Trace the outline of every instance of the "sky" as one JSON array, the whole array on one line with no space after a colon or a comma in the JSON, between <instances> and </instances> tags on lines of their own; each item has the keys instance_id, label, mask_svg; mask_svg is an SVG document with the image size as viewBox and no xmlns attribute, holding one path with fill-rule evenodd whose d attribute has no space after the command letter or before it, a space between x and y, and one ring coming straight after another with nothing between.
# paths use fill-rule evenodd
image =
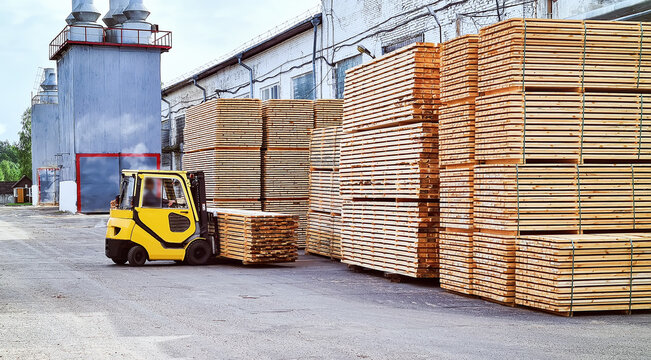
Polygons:
<instances>
[{"instance_id":1,"label":"sky","mask_svg":"<svg viewBox=\"0 0 651 360\"><path fill-rule=\"evenodd\" d=\"M317 7L321 1L315 0L144 0L145 4L152 13L148 21L159 25L161 30L173 31L173 50L163 55L162 68L162 82L168 82L230 52L260 35ZM0 91L0 104L3 110L0 120L0 140L17 141L21 115L31 104L31 95L34 90L39 68L56 67L56 63L48 61L48 44L66 25L64 20L70 14L71 0L1 0L0 8L0 78L4 84ZM109 0L94 0L103 17L109 7Z\"/></svg>"}]
</instances>

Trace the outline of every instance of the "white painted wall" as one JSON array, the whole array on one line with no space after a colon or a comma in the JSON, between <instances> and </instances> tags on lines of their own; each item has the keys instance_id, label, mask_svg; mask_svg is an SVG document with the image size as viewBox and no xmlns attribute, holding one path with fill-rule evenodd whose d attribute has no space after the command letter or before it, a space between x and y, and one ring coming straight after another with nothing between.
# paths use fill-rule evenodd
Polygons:
<instances>
[{"instance_id":1,"label":"white painted wall","mask_svg":"<svg viewBox=\"0 0 651 360\"><path fill-rule=\"evenodd\" d=\"M60 199L59 210L64 212L73 213L77 213L77 185L75 181L61 181L60 184Z\"/></svg>"}]
</instances>

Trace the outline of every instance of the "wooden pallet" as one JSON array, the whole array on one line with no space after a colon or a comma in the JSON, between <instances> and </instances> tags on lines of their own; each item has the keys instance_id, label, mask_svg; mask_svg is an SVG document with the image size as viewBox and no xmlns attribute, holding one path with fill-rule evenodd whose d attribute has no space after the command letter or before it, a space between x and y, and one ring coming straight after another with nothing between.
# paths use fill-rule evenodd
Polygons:
<instances>
[{"instance_id":1,"label":"wooden pallet","mask_svg":"<svg viewBox=\"0 0 651 360\"><path fill-rule=\"evenodd\" d=\"M298 257L296 231L298 227L298 217L294 215L264 212L215 208L210 210L216 217L220 250L220 256L243 261L244 264L261 264L291 262L296 261Z\"/></svg>"},{"instance_id":2,"label":"wooden pallet","mask_svg":"<svg viewBox=\"0 0 651 360\"><path fill-rule=\"evenodd\" d=\"M648 190L651 183L651 165L484 165L475 167L474 192L475 203L473 216L475 228L505 231L577 231L634 230L651 229L651 194Z\"/></svg>"},{"instance_id":3,"label":"wooden pallet","mask_svg":"<svg viewBox=\"0 0 651 360\"><path fill-rule=\"evenodd\" d=\"M437 118L437 110L439 102L439 46L432 44L418 43L398 50L371 62L348 70L346 77L346 86L344 106L343 129L348 133L418 122L435 122Z\"/></svg>"},{"instance_id":4,"label":"wooden pallet","mask_svg":"<svg viewBox=\"0 0 651 360\"><path fill-rule=\"evenodd\" d=\"M261 169L260 148L246 150L214 149L183 154L183 171L204 171L206 184L206 196L210 199L242 199L259 200L261 196L261 189L260 185Z\"/></svg>"},{"instance_id":5,"label":"wooden pallet","mask_svg":"<svg viewBox=\"0 0 651 360\"><path fill-rule=\"evenodd\" d=\"M480 33L479 54L479 92L485 93L513 88L557 89L561 88L592 89L605 89L609 91L630 90L651 90L651 23L533 19L511 19L483 28Z\"/></svg>"},{"instance_id":6,"label":"wooden pallet","mask_svg":"<svg viewBox=\"0 0 651 360\"><path fill-rule=\"evenodd\" d=\"M414 123L412 124L347 134L342 138L340 172L342 197L366 198L438 199L438 144L437 125L433 123Z\"/></svg>"},{"instance_id":7,"label":"wooden pallet","mask_svg":"<svg viewBox=\"0 0 651 360\"><path fill-rule=\"evenodd\" d=\"M320 99L315 101L314 102L314 119L315 123L314 127L318 129L321 128L325 128L337 126L341 126L343 118L343 99Z\"/></svg>"},{"instance_id":8,"label":"wooden pallet","mask_svg":"<svg viewBox=\"0 0 651 360\"><path fill-rule=\"evenodd\" d=\"M473 254L473 230L466 230L446 229L441 231L439 236L440 280L441 288L454 292L468 295L472 295L472 287L474 263Z\"/></svg>"},{"instance_id":9,"label":"wooden pallet","mask_svg":"<svg viewBox=\"0 0 651 360\"><path fill-rule=\"evenodd\" d=\"M517 239L516 260L516 303L522 305L556 313L569 314L585 311L612 311L651 310L651 233L618 233L612 234L557 235L522 236Z\"/></svg>"},{"instance_id":10,"label":"wooden pallet","mask_svg":"<svg viewBox=\"0 0 651 360\"><path fill-rule=\"evenodd\" d=\"M306 247L307 218L308 208L309 206L307 196L306 198L294 199L264 199L263 204L263 211L278 212L295 215L299 216L299 225L296 231L298 239L298 247L302 249Z\"/></svg>"},{"instance_id":11,"label":"wooden pallet","mask_svg":"<svg viewBox=\"0 0 651 360\"><path fill-rule=\"evenodd\" d=\"M216 99L189 108L186 112L186 118L184 132L184 151L189 152L217 148L260 148L262 144L262 104L260 100L250 99Z\"/></svg>"},{"instance_id":12,"label":"wooden pallet","mask_svg":"<svg viewBox=\"0 0 651 360\"><path fill-rule=\"evenodd\" d=\"M432 202L401 202L379 201L355 201L344 201L342 220L342 251L344 263L370 269L417 278L438 278L438 248L439 212L438 203Z\"/></svg>"},{"instance_id":13,"label":"wooden pallet","mask_svg":"<svg viewBox=\"0 0 651 360\"><path fill-rule=\"evenodd\" d=\"M460 37L445 43L441 46L441 60L440 99L443 104L447 104L458 101L476 97L478 96L478 58L479 36L474 34Z\"/></svg>"},{"instance_id":14,"label":"wooden pallet","mask_svg":"<svg viewBox=\"0 0 651 360\"><path fill-rule=\"evenodd\" d=\"M335 259L342 259L341 244L341 231L342 221L341 214L332 214L313 211L309 211L308 216L307 238L306 249L306 253L319 255Z\"/></svg>"},{"instance_id":15,"label":"wooden pallet","mask_svg":"<svg viewBox=\"0 0 651 360\"><path fill-rule=\"evenodd\" d=\"M482 161L520 163L543 161L571 161L577 163L600 160L607 161L626 161L651 160L651 111L645 108L644 103L651 104L651 95L616 93L595 93L523 92L517 91L482 97L477 99L476 130L476 158Z\"/></svg>"},{"instance_id":16,"label":"wooden pallet","mask_svg":"<svg viewBox=\"0 0 651 360\"><path fill-rule=\"evenodd\" d=\"M463 168L443 169L441 173L440 201L441 205L441 227L467 230L473 228L474 184L474 167L471 166Z\"/></svg>"},{"instance_id":17,"label":"wooden pallet","mask_svg":"<svg viewBox=\"0 0 651 360\"><path fill-rule=\"evenodd\" d=\"M310 166L315 169L338 169L340 161L340 144L343 134L341 126L335 126L337 127L318 128L313 130L311 134L310 149Z\"/></svg>"},{"instance_id":18,"label":"wooden pallet","mask_svg":"<svg viewBox=\"0 0 651 360\"><path fill-rule=\"evenodd\" d=\"M310 185L309 194L310 210L325 213L341 213L342 201L339 184L339 171L315 170L310 171Z\"/></svg>"},{"instance_id":19,"label":"wooden pallet","mask_svg":"<svg viewBox=\"0 0 651 360\"><path fill-rule=\"evenodd\" d=\"M262 103L263 127L264 131L263 138L263 148L301 148L305 149L309 148L310 136L310 132L314 127L314 105L312 100L268 100Z\"/></svg>"}]
</instances>

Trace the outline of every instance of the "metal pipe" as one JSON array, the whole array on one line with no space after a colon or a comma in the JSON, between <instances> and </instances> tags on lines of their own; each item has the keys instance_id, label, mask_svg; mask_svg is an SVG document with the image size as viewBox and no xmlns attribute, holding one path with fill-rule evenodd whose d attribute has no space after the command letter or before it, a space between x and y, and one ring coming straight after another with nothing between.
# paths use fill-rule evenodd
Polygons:
<instances>
[{"instance_id":1,"label":"metal pipe","mask_svg":"<svg viewBox=\"0 0 651 360\"><path fill-rule=\"evenodd\" d=\"M250 98L253 99L254 97L254 76L253 69L242 62L242 54L238 54L238 64L243 67L249 71L250 79Z\"/></svg>"},{"instance_id":2,"label":"metal pipe","mask_svg":"<svg viewBox=\"0 0 651 360\"><path fill-rule=\"evenodd\" d=\"M198 84L197 80L197 76L194 76L193 79L193 85L198 88L202 90L203 94L203 99L202 103L205 103L207 100L207 93L206 89Z\"/></svg>"},{"instance_id":3,"label":"metal pipe","mask_svg":"<svg viewBox=\"0 0 651 360\"><path fill-rule=\"evenodd\" d=\"M553 0L548 0L547 3L547 17L548 19L552 19L553 17Z\"/></svg>"},{"instance_id":4,"label":"metal pipe","mask_svg":"<svg viewBox=\"0 0 651 360\"><path fill-rule=\"evenodd\" d=\"M171 121L170 122L171 124L172 113L172 109L171 102L164 98L161 98L162 102L166 103L168 106L168 110L167 119Z\"/></svg>"},{"instance_id":5,"label":"metal pipe","mask_svg":"<svg viewBox=\"0 0 651 360\"><path fill-rule=\"evenodd\" d=\"M435 22L436 22L439 29L439 43L442 44L443 42L443 34L441 25L437 15L436 16L436 12L432 9L433 8L427 7L428 12L434 17Z\"/></svg>"},{"instance_id":6,"label":"metal pipe","mask_svg":"<svg viewBox=\"0 0 651 360\"><path fill-rule=\"evenodd\" d=\"M312 67L313 69L312 73L313 77L313 99L317 99L317 86L316 63L317 42L318 36L318 27L321 23L321 18L314 17L311 22L313 26L314 31L313 48Z\"/></svg>"}]
</instances>

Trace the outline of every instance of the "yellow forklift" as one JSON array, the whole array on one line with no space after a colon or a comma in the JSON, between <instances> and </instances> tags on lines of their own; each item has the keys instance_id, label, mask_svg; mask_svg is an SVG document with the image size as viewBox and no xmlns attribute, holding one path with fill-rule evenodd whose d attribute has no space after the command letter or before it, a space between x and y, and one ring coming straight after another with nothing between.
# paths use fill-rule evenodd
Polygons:
<instances>
[{"instance_id":1,"label":"yellow forklift","mask_svg":"<svg viewBox=\"0 0 651 360\"><path fill-rule=\"evenodd\" d=\"M204 172L149 171L123 171L121 180L120 193L112 204L106 235L105 253L114 263L122 265L128 262L130 266L142 266L148 261L166 260L193 265L201 265L207 263L209 259L218 255L219 247L216 243L215 226L212 226L214 217L208 210L206 206L205 179Z\"/></svg>"}]
</instances>

